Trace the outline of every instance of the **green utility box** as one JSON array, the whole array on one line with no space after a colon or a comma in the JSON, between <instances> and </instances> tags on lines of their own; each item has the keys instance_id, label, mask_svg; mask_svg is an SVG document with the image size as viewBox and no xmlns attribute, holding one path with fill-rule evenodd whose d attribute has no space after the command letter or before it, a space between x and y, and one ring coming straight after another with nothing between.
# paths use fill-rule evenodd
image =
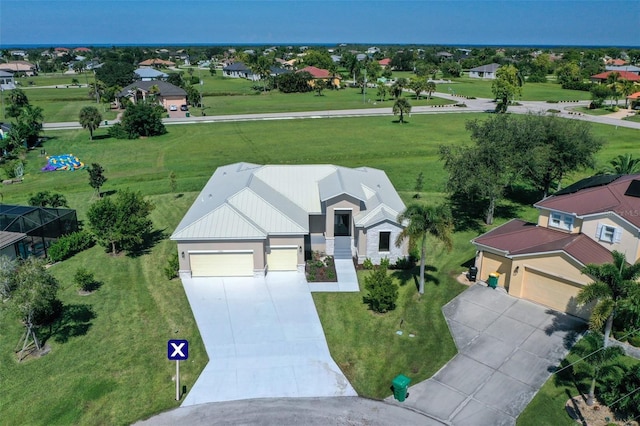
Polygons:
<instances>
[{"instance_id":1,"label":"green utility box","mask_svg":"<svg viewBox=\"0 0 640 426\"><path fill-rule=\"evenodd\" d=\"M190 117L190 113L188 112L186 112L186 117Z\"/></svg>"},{"instance_id":2,"label":"green utility box","mask_svg":"<svg viewBox=\"0 0 640 426\"><path fill-rule=\"evenodd\" d=\"M395 399L403 403L408 395L408 387L411 381L411 379L401 374L393 379L392 383L394 395Z\"/></svg>"},{"instance_id":3,"label":"green utility box","mask_svg":"<svg viewBox=\"0 0 640 426\"><path fill-rule=\"evenodd\" d=\"M497 287L500 273L495 272L489 274L488 280L487 282L488 286L494 289Z\"/></svg>"}]
</instances>

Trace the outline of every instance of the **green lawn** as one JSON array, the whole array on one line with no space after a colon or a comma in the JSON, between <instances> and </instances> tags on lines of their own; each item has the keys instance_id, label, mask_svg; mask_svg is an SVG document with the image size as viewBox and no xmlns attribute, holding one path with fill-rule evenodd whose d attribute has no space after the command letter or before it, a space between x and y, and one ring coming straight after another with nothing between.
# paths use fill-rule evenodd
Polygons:
<instances>
[{"instance_id":1,"label":"green lawn","mask_svg":"<svg viewBox=\"0 0 640 426\"><path fill-rule=\"evenodd\" d=\"M522 88L522 95L520 99L530 101L565 101L586 100L590 99L590 93L585 91L567 90L561 88L559 84L553 83L525 83ZM438 92L453 93L457 95L480 98L493 98L494 96L491 90L492 80L463 77L462 78L452 79L450 84L446 83L438 84L437 88Z\"/></svg>"},{"instance_id":2,"label":"green lawn","mask_svg":"<svg viewBox=\"0 0 640 426\"><path fill-rule=\"evenodd\" d=\"M165 238L143 256L110 258L99 246L51 267L63 286L61 296L64 303L77 309L90 324L67 323L48 340L52 350L48 356L18 365L11 354L22 332L18 322L3 316L0 337L0 370L2 423L63 424L126 424L176 406L171 379L175 366L165 359L166 339L180 336L192 341L191 360L182 367L183 382L190 388L207 360L184 294L178 281L167 282L161 272L175 245ZM49 155L72 153L87 164L100 163L109 179L102 190L138 189L158 206L153 213L155 228L169 235L217 166L240 161L280 164L331 163L350 167L367 166L384 169L404 200L411 200L417 174L424 172L422 199L428 202L442 201L445 176L437 154L438 145L467 143L469 137L463 126L468 119L485 117L481 114L455 114L447 115L413 115L405 126L397 125L393 116L379 117L179 125L169 126L167 135L135 141L108 139L104 127L98 130L92 143L86 130L47 131L44 147ZM419 301L410 276L402 287L398 310L384 316L372 315L361 302L362 295L314 294L333 355L359 392L370 397L386 397L391 377L401 372L418 381L432 374L456 352L439 308L464 288L451 279L465 268L461 265L473 257L474 251L468 241L478 232L457 232L453 252L429 251L428 263L435 268L427 285L427 294ZM24 184L2 186L3 203L25 203L33 192L48 190L64 194L82 221L93 198L86 171L40 173L46 162L37 149L28 153ZM610 141L598 158L603 163L619 153L633 150L639 132L634 130L594 124L594 131ZM80 297L72 286L72 276L79 265L89 268L104 285L94 294ZM535 210L527 205L505 203L498 213L498 224L514 215L535 219ZM170 193L169 171L177 173L179 199ZM403 330L416 333L415 340L393 334L403 318ZM567 178L566 183L588 172Z\"/></svg>"}]
</instances>

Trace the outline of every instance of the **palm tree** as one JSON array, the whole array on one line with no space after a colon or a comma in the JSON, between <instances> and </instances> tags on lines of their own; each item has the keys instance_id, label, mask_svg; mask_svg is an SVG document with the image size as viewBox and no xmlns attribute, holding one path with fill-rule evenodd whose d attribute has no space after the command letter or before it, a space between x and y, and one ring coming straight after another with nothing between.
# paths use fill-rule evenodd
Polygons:
<instances>
[{"instance_id":1,"label":"palm tree","mask_svg":"<svg viewBox=\"0 0 640 426\"><path fill-rule=\"evenodd\" d=\"M635 158L629 153L621 154L617 156L609 162L609 165L603 167L600 173L603 174L634 174L640 172L640 158Z\"/></svg>"},{"instance_id":2,"label":"palm tree","mask_svg":"<svg viewBox=\"0 0 640 426\"><path fill-rule=\"evenodd\" d=\"M384 82L379 82L377 85L377 94L378 98L382 101L385 101L388 89Z\"/></svg>"},{"instance_id":3,"label":"palm tree","mask_svg":"<svg viewBox=\"0 0 640 426\"><path fill-rule=\"evenodd\" d=\"M407 79L403 78L398 78L392 86L391 89L391 94L392 94L394 98L399 99L402 94L403 90L407 85L408 84Z\"/></svg>"},{"instance_id":4,"label":"palm tree","mask_svg":"<svg viewBox=\"0 0 640 426\"><path fill-rule=\"evenodd\" d=\"M81 109L79 116L79 121L83 128L90 130L90 140L93 140L93 133L99 126L102 120L102 117L97 108L90 106L86 106Z\"/></svg>"},{"instance_id":5,"label":"palm tree","mask_svg":"<svg viewBox=\"0 0 640 426\"><path fill-rule=\"evenodd\" d=\"M625 109L629 108L628 107L628 96L634 93L638 88L638 87L637 83L625 79L621 81L620 86L620 90L621 94L625 97Z\"/></svg>"},{"instance_id":6,"label":"palm tree","mask_svg":"<svg viewBox=\"0 0 640 426\"><path fill-rule=\"evenodd\" d=\"M618 103L618 97L620 93L620 83L621 85L620 74L617 72L613 72L608 75L606 80L607 86L610 88L612 97L615 101L615 105L619 104Z\"/></svg>"},{"instance_id":7,"label":"palm tree","mask_svg":"<svg viewBox=\"0 0 640 426\"><path fill-rule=\"evenodd\" d=\"M409 86L411 90L413 90L416 96L416 100L420 100L419 99L421 92L425 90L426 85L424 81L420 80L414 80L410 82Z\"/></svg>"},{"instance_id":8,"label":"palm tree","mask_svg":"<svg viewBox=\"0 0 640 426\"><path fill-rule=\"evenodd\" d=\"M399 97L395 102L393 106L393 114L395 115L400 114L399 122L402 124L404 123L404 114L407 114L411 112L411 106L408 100L405 98Z\"/></svg>"},{"instance_id":9,"label":"palm tree","mask_svg":"<svg viewBox=\"0 0 640 426\"><path fill-rule=\"evenodd\" d=\"M595 398L595 389L597 382L615 373L621 374L621 368L614 363L617 358L624 354L623 348L616 346L609 347L603 346L602 335L593 332L587 334L575 348L574 353L584 359L582 359L573 366L574 374L586 374L591 380L590 388L586 402L588 406L592 406Z\"/></svg>"},{"instance_id":10,"label":"palm tree","mask_svg":"<svg viewBox=\"0 0 640 426\"><path fill-rule=\"evenodd\" d=\"M406 226L398 236L395 242L396 246L400 247L403 242L407 237L414 241L420 238L421 255L420 266L419 293L424 295L424 281L427 237L432 236L443 243L449 252L452 247L452 235L453 223L450 209L445 205L430 206L416 203L407 206L404 212L400 213L397 219L399 223L406 224Z\"/></svg>"},{"instance_id":11,"label":"palm tree","mask_svg":"<svg viewBox=\"0 0 640 426\"><path fill-rule=\"evenodd\" d=\"M428 93L428 99L430 99L432 95L432 93L436 91L436 86L435 82L431 81L428 81L426 84L425 89Z\"/></svg>"},{"instance_id":12,"label":"palm tree","mask_svg":"<svg viewBox=\"0 0 640 426\"><path fill-rule=\"evenodd\" d=\"M601 265L589 264L582 269L582 273L594 277L594 282L588 284L580 290L577 296L578 303L582 305L596 302L589 319L590 329L597 331L604 329L604 347L608 347L614 318L621 303L627 298L640 293L640 285L636 281L640 276L640 263L628 266L624 254L617 251L612 251L613 262Z\"/></svg>"}]
</instances>

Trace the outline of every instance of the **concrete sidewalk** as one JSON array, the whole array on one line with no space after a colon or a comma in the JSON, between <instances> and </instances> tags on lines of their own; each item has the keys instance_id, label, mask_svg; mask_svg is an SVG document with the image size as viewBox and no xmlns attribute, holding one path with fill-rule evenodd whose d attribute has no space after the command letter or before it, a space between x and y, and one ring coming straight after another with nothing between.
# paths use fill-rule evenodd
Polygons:
<instances>
[{"instance_id":1,"label":"concrete sidewalk","mask_svg":"<svg viewBox=\"0 0 640 426\"><path fill-rule=\"evenodd\" d=\"M427 414L447 424L458 425L514 425L517 418L568 352L586 326L580 319L556 312L539 305L510 296L502 289L492 289L480 284L475 284L442 308L459 353L431 378L409 388L410 397L403 403L398 403L390 397L385 401L411 408Z\"/></svg>"}]
</instances>

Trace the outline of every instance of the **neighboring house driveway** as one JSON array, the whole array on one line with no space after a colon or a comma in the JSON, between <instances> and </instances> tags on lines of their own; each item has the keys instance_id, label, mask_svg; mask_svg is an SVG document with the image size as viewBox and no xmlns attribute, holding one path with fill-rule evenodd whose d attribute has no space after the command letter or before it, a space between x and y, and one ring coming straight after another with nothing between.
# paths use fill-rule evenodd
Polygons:
<instances>
[{"instance_id":1,"label":"neighboring house driveway","mask_svg":"<svg viewBox=\"0 0 640 426\"><path fill-rule=\"evenodd\" d=\"M271 272L264 278L199 278L181 277L188 299L209 357L209 362L184 400L182 407L204 403L256 398L352 396L357 394L331 357L317 312L310 291L303 274L295 272Z\"/></svg>"},{"instance_id":2,"label":"neighboring house driveway","mask_svg":"<svg viewBox=\"0 0 640 426\"><path fill-rule=\"evenodd\" d=\"M395 403L418 410L446 423L456 425L514 425L517 418L568 352L579 336L575 330L583 330L585 325L583 321L530 302L510 296L501 288L494 290L477 283L442 308L459 353L431 378L408 388L410 396L404 403Z\"/></svg>"}]
</instances>

